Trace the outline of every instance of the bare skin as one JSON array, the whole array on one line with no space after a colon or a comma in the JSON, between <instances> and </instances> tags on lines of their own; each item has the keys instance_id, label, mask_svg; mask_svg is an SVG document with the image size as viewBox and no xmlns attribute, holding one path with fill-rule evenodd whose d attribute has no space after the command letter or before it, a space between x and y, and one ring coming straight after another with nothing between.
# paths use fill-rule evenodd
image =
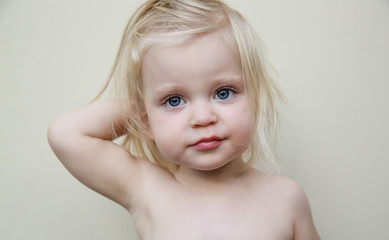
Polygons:
<instances>
[{"instance_id":1,"label":"bare skin","mask_svg":"<svg viewBox=\"0 0 389 240\"><path fill-rule=\"evenodd\" d=\"M140 208L140 222L145 223L146 228L140 228L139 234L147 239L272 239L276 240L297 239L319 239L313 225L308 203L302 190L291 180L284 178L265 175L251 168L242 174L229 178L229 180L206 182L192 186L180 181L178 176L169 177L166 183L160 181L156 187L150 178L150 188L144 189L144 194L149 195L151 200L151 196L160 196L153 200L145 202L144 208Z\"/></svg>"},{"instance_id":2,"label":"bare skin","mask_svg":"<svg viewBox=\"0 0 389 240\"><path fill-rule=\"evenodd\" d=\"M150 240L155 239L271 239L277 240L296 239L308 240L319 239L312 220L309 204L304 193L298 185L286 178L265 175L251 168L241 174L237 174L230 170L227 165L215 171L199 172L196 178L186 179L179 169L174 175L144 159L136 159L118 145L112 142L113 138L109 129L109 122L112 116L119 117L118 108L114 102L102 102L89 105L64 115L53 122L49 128L48 136L51 147L68 170L84 184L121 205L129 211L134 219L140 239ZM120 123L120 117L115 122Z\"/></svg>"},{"instance_id":3,"label":"bare skin","mask_svg":"<svg viewBox=\"0 0 389 240\"><path fill-rule=\"evenodd\" d=\"M125 116L116 101L97 102L68 113L55 120L49 127L48 136L49 142L54 152L68 170L78 179L87 186L121 205L129 211L134 219L140 239L148 240L217 239L315 240L319 238L314 226L308 201L302 189L290 179L266 175L249 166L243 173L241 155L249 143L246 139L252 128L252 119L248 106L247 95L239 77L241 73L240 67L230 50L222 45L216 35L210 34L186 45L153 52L144 59L144 79L145 103L150 125L149 138L156 141L161 153L180 166L176 172L171 173L155 165L146 159L136 158L120 146L112 142L115 137L111 130L112 124L119 136ZM170 96L167 101L159 102L165 95ZM207 141L197 142L205 137ZM211 142L208 136L212 136Z\"/></svg>"}]
</instances>

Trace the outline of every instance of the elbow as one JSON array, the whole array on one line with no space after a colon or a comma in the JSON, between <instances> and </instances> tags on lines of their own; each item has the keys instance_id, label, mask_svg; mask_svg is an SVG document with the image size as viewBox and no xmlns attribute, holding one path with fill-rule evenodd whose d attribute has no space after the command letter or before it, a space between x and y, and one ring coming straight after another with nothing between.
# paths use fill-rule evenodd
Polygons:
<instances>
[{"instance_id":1,"label":"elbow","mask_svg":"<svg viewBox=\"0 0 389 240\"><path fill-rule=\"evenodd\" d=\"M65 121L63 121L60 117L52 122L51 122L47 130L47 138L49 145L54 153L58 156L61 151L66 148L67 142L70 137L70 135L69 137L70 132L67 125Z\"/></svg>"}]
</instances>

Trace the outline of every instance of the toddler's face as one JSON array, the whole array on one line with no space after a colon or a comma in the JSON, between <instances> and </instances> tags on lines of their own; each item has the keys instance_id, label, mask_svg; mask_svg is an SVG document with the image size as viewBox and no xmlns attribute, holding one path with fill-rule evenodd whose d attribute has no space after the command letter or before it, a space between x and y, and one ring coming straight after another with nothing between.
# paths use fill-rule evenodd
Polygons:
<instances>
[{"instance_id":1,"label":"toddler's face","mask_svg":"<svg viewBox=\"0 0 389 240\"><path fill-rule=\"evenodd\" d=\"M142 74L145 105L150 127L151 137L155 142L160 152L169 160L183 167L199 170L214 170L234 160L241 160L241 156L251 142L255 129L255 124L242 78L242 72L239 60L230 48L221 39L219 34L215 32L193 38L179 45L151 49L145 56L142 68Z\"/></svg>"}]
</instances>

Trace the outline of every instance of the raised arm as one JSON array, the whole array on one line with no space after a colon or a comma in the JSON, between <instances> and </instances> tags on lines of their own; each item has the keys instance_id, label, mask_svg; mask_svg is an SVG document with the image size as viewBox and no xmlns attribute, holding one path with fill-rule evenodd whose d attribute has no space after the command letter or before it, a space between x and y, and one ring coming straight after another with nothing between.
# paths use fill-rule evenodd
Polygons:
<instances>
[{"instance_id":1,"label":"raised arm","mask_svg":"<svg viewBox=\"0 0 389 240\"><path fill-rule=\"evenodd\" d=\"M71 174L88 187L113 200L128 209L139 186L139 182L141 171L139 170L142 161L136 159L120 146L112 141L116 135L121 135L122 123L126 115L121 111L119 103L114 101L107 101L105 102L96 102L65 114L52 122L48 130L48 138L50 146L56 155Z\"/></svg>"}]
</instances>

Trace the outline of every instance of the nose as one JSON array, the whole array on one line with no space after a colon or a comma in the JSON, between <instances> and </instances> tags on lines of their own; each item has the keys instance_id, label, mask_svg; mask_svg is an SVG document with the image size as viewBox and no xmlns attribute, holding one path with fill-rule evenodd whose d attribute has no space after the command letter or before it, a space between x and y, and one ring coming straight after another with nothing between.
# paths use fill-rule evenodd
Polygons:
<instances>
[{"instance_id":1,"label":"nose","mask_svg":"<svg viewBox=\"0 0 389 240\"><path fill-rule=\"evenodd\" d=\"M215 124L218 120L218 116L210 102L206 102L208 103L202 103L192 104L191 108L190 125L195 128L200 127L204 127Z\"/></svg>"}]
</instances>

